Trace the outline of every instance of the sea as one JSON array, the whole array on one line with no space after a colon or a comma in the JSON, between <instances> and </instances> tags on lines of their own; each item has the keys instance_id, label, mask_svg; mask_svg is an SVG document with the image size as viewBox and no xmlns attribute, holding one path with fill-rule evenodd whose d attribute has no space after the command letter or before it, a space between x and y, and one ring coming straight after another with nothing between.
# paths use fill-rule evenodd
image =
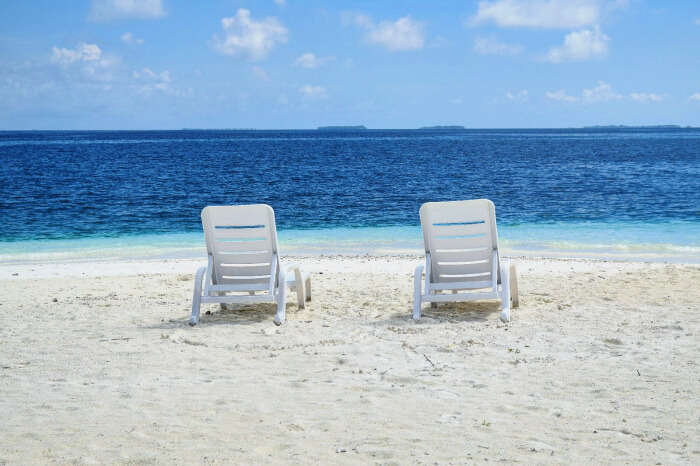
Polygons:
<instances>
[{"instance_id":1,"label":"sea","mask_svg":"<svg viewBox=\"0 0 700 466\"><path fill-rule=\"evenodd\" d=\"M487 198L495 202L501 248L507 256L562 257L700 263L700 129L666 128L596 128L588 129L414 130L197 130L166 131L0 131L0 263L179 258L205 258L200 212L207 205L265 203L274 207L282 255L313 254L411 254L423 251L418 211L423 202Z\"/></svg>"}]
</instances>

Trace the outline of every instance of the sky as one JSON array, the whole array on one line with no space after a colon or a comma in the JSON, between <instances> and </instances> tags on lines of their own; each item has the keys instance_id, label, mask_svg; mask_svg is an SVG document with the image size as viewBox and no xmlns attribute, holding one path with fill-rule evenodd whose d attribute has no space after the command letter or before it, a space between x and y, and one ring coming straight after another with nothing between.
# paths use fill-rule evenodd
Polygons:
<instances>
[{"instance_id":1,"label":"sky","mask_svg":"<svg viewBox=\"0 0 700 466\"><path fill-rule=\"evenodd\" d=\"M454 1L209 0L198 2L179 0L40 0L30 1L0 0L0 130L47 129L147 129L226 128L299 129L328 125L365 125L369 128L413 128L432 125L462 125L468 128L549 128L615 124L635 125L668 124L700 126L700 2L696 0L510 0Z\"/></svg>"}]
</instances>

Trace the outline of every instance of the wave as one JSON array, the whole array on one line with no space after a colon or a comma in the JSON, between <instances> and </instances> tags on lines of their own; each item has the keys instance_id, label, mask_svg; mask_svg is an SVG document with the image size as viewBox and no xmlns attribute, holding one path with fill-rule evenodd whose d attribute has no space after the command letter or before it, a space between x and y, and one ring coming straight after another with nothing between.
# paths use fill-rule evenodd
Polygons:
<instances>
[{"instance_id":1,"label":"wave","mask_svg":"<svg viewBox=\"0 0 700 466\"><path fill-rule=\"evenodd\" d=\"M500 246L506 256L591 258L622 260L666 261L692 263L700 263L700 223L685 222L650 224L593 224L589 223L506 225L499 227ZM57 263L62 262L194 258L205 258L204 235L199 232L130 235L124 236L53 240L37 240L0 243L0 263ZM280 249L283 255L423 254L423 247L420 226L396 226L390 227L336 228L304 230L283 230L279 232Z\"/></svg>"}]
</instances>

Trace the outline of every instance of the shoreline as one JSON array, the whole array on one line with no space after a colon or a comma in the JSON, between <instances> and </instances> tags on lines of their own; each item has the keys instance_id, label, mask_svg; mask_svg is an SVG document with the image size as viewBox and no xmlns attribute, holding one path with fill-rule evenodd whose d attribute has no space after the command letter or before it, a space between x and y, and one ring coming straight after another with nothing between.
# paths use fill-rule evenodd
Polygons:
<instances>
[{"instance_id":1,"label":"shoreline","mask_svg":"<svg viewBox=\"0 0 700 466\"><path fill-rule=\"evenodd\" d=\"M499 225L499 246L505 256L539 258L560 258L685 263L700 263L700 222L672 222L668 223L631 223L609 224L574 223L513 225ZM199 231L175 233L138 234L108 237L91 237L68 239L11 241L0 242L0 265L104 261L143 260L197 259L206 257L203 234ZM385 226L381 227L338 227L321 229L279 230L278 234L281 254L293 256L318 256L331 254L391 256L405 254L423 254L422 234L419 226Z\"/></svg>"},{"instance_id":2,"label":"shoreline","mask_svg":"<svg viewBox=\"0 0 700 466\"><path fill-rule=\"evenodd\" d=\"M51 278L110 276L149 275L176 273L182 274L193 273L198 267L206 265L206 255L199 258L120 259L116 260L80 260L44 263L25 262L11 263L0 263L0 280L13 280ZM323 272L325 266L335 270L334 264L340 262L371 261L383 263L405 263L406 272L413 272L413 267L425 261L423 253L407 252L386 254L337 254L285 255L281 256L282 265L291 262L311 265L309 270L313 272ZM680 266L700 269L700 264L694 262L654 261L584 257L508 256L504 254L503 259L516 264L546 263L555 264L586 264L592 267L598 265L602 267L620 266L647 267Z\"/></svg>"}]
</instances>

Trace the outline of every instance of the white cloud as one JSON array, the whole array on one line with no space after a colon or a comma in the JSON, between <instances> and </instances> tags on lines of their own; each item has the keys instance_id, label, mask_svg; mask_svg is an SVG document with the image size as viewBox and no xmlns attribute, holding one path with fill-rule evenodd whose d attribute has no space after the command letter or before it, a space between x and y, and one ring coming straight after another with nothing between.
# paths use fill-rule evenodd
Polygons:
<instances>
[{"instance_id":1,"label":"white cloud","mask_svg":"<svg viewBox=\"0 0 700 466\"><path fill-rule=\"evenodd\" d=\"M567 95L564 90L559 90L557 91L549 91L544 95L550 99L558 101L569 102L577 102L579 99L573 96Z\"/></svg>"},{"instance_id":2,"label":"white cloud","mask_svg":"<svg viewBox=\"0 0 700 466\"><path fill-rule=\"evenodd\" d=\"M28 115L28 125L36 125L36 118L53 115L63 115L68 121L68 125L99 124L100 119L108 115L123 117L123 109L128 108L134 110L140 107L140 98L168 96L167 105L176 105L176 101L169 97L185 98L195 94L191 88L180 88L175 85L176 79L167 70L139 69L135 74L118 58L100 46L88 47L74 44L68 48L55 47L56 53L48 46L45 58L35 62L24 59L21 63L4 62L0 68L0 107L13 118L6 121L19 121L22 114Z\"/></svg>"},{"instance_id":3,"label":"white cloud","mask_svg":"<svg viewBox=\"0 0 700 466\"><path fill-rule=\"evenodd\" d=\"M270 81L270 79L268 75L265 71L265 70L258 66L253 66L251 69L256 76L260 79L264 81Z\"/></svg>"},{"instance_id":4,"label":"white cloud","mask_svg":"<svg viewBox=\"0 0 700 466\"><path fill-rule=\"evenodd\" d=\"M318 60L316 56L312 53L304 53L295 61L295 65L300 66L306 68L316 68L318 65Z\"/></svg>"},{"instance_id":5,"label":"white cloud","mask_svg":"<svg viewBox=\"0 0 700 466\"><path fill-rule=\"evenodd\" d=\"M327 91L324 87L320 86L316 86L307 84L299 88L299 92L305 97L310 98L320 99L324 99L328 97Z\"/></svg>"},{"instance_id":6,"label":"white cloud","mask_svg":"<svg viewBox=\"0 0 700 466\"><path fill-rule=\"evenodd\" d=\"M572 32L566 35L562 46L550 48L545 60L555 63L560 63L566 61L582 61L597 57L601 57L607 55L609 37L603 33L597 25L592 29L586 29Z\"/></svg>"},{"instance_id":7,"label":"white cloud","mask_svg":"<svg viewBox=\"0 0 700 466\"><path fill-rule=\"evenodd\" d=\"M699 26L700 26L700 18L696 18L698 19L695 19L695 24Z\"/></svg>"},{"instance_id":8,"label":"white cloud","mask_svg":"<svg viewBox=\"0 0 700 466\"><path fill-rule=\"evenodd\" d=\"M88 82L99 82L104 83L114 79L119 67L120 61L118 57L109 56L105 56L99 46L95 44L87 44L82 42L77 44L75 48L64 48L52 47L51 62L60 66L63 78L77 82L82 80Z\"/></svg>"},{"instance_id":9,"label":"white cloud","mask_svg":"<svg viewBox=\"0 0 700 466\"><path fill-rule=\"evenodd\" d=\"M591 89L584 89L582 93L582 100L589 103L598 102L602 102L623 99L622 95L615 93L610 85L602 81L598 81L598 85Z\"/></svg>"},{"instance_id":10,"label":"white cloud","mask_svg":"<svg viewBox=\"0 0 700 466\"><path fill-rule=\"evenodd\" d=\"M104 82L113 81L120 65L120 60L115 57L102 57L101 59L87 62L84 63L81 69L84 77L90 80Z\"/></svg>"},{"instance_id":11,"label":"white cloud","mask_svg":"<svg viewBox=\"0 0 700 466\"><path fill-rule=\"evenodd\" d=\"M318 57L311 53L304 53L295 60L295 65L305 68L316 68L331 60L336 59L332 56L324 57Z\"/></svg>"},{"instance_id":12,"label":"white cloud","mask_svg":"<svg viewBox=\"0 0 700 466\"><path fill-rule=\"evenodd\" d=\"M127 44L135 44L140 45L144 43L144 39L135 38L131 32L125 32L125 33L120 36L120 37L122 41L123 42Z\"/></svg>"},{"instance_id":13,"label":"white cloud","mask_svg":"<svg viewBox=\"0 0 700 466\"><path fill-rule=\"evenodd\" d=\"M650 102L659 102L663 100L663 96L658 94L652 93L630 93L629 96L632 100L643 103Z\"/></svg>"},{"instance_id":14,"label":"white cloud","mask_svg":"<svg viewBox=\"0 0 700 466\"><path fill-rule=\"evenodd\" d=\"M690 100L699 101L700 103L700 92L696 93L695 93L690 96Z\"/></svg>"},{"instance_id":15,"label":"white cloud","mask_svg":"<svg viewBox=\"0 0 700 466\"><path fill-rule=\"evenodd\" d=\"M157 81L167 83L171 81L170 72L166 70L160 73L153 72L150 68L146 67L139 71L133 71L132 76L137 79L141 79L153 81Z\"/></svg>"},{"instance_id":16,"label":"white cloud","mask_svg":"<svg viewBox=\"0 0 700 466\"><path fill-rule=\"evenodd\" d=\"M87 62L100 60L102 53L101 49L95 44L79 43L74 49L58 48L55 45L52 49L51 61L58 64L66 65L77 62Z\"/></svg>"},{"instance_id":17,"label":"white cloud","mask_svg":"<svg viewBox=\"0 0 700 466\"><path fill-rule=\"evenodd\" d=\"M589 89L583 89L580 97L568 95L564 90L546 92L546 95L549 99L566 102L573 102L592 103L612 101L623 99L622 95L617 93L612 89L611 85L602 81L599 81L596 87Z\"/></svg>"},{"instance_id":18,"label":"white cloud","mask_svg":"<svg viewBox=\"0 0 700 466\"><path fill-rule=\"evenodd\" d=\"M522 51L522 47L518 44L511 44L500 42L499 40L492 38L476 37L473 50L482 55L514 55L518 54Z\"/></svg>"},{"instance_id":19,"label":"white cloud","mask_svg":"<svg viewBox=\"0 0 700 466\"><path fill-rule=\"evenodd\" d=\"M423 28L422 24L411 19L410 17L406 16L394 22L382 21L368 33L367 39L372 43L385 46L388 50L393 51L414 50L422 48L425 42Z\"/></svg>"},{"instance_id":20,"label":"white cloud","mask_svg":"<svg viewBox=\"0 0 700 466\"><path fill-rule=\"evenodd\" d=\"M388 51L405 51L422 49L425 44L425 37L424 26L422 22L416 21L409 16L402 17L394 21L385 21L375 24L369 16L362 14L349 15L350 22L366 30L365 39L368 43L384 46ZM345 19L347 23L348 15L345 14Z\"/></svg>"},{"instance_id":21,"label":"white cloud","mask_svg":"<svg viewBox=\"0 0 700 466\"><path fill-rule=\"evenodd\" d=\"M222 18L221 22L225 37L221 40L214 36L214 47L223 54L234 56L245 54L255 61L263 58L278 44L287 42L288 31L275 17L268 17L258 21L251 19L249 10L240 8L235 16Z\"/></svg>"},{"instance_id":22,"label":"white cloud","mask_svg":"<svg viewBox=\"0 0 700 466\"><path fill-rule=\"evenodd\" d=\"M599 2L595 0L497 0L495 1L479 1L477 14L471 18L470 23L475 24L492 22L502 27L561 28L565 29L582 27L598 23L600 16Z\"/></svg>"},{"instance_id":23,"label":"white cloud","mask_svg":"<svg viewBox=\"0 0 700 466\"><path fill-rule=\"evenodd\" d=\"M275 4L282 6L286 4L286 0L274 0Z\"/></svg>"},{"instance_id":24,"label":"white cloud","mask_svg":"<svg viewBox=\"0 0 700 466\"><path fill-rule=\"evenodd\" d=\"M463 103L463 99L460 97L455 97L457 98L450 99L449 102L454 105L459 105Z\"/></svg>"},{"instance_id":25,"label":"white cloud","mask_svg":"<svg viewBox=\"0 0 700 466\"><path fill-rule=\"evenodd\" d=\"M93 0L92 3L89 19L95 21L106 21L118 19L134 18L141 19L150 19L162 17L165 13L161 0Z\"/></svg>"},{"instance_id":26,"label":"white cloud","mask_svg":"<svg viewBox=\"0 0 700 466\"><path fill-rule=\"evenodd\" d=\"M506 95L506 99L517 102L527 102L529 99L529 92L526 90L521 90L521 91L513 93L509 91Z\"/></svg>"},{"instance_id":27,"label":"white cloud","mask_svg":"<svg viewBox=\"0 0 700 466\"><path fill-rule=\"evenodd\" d=\"M132 71L132 78L137 82L131 86L138 94L151 95L155 93L161 93L172 96L185 97L193 96L193 88L181 88L173 86L170 72L166 70L159 72L155 72L151 69L146 67L138 71Z\"/></svg>"}]
</instances>

